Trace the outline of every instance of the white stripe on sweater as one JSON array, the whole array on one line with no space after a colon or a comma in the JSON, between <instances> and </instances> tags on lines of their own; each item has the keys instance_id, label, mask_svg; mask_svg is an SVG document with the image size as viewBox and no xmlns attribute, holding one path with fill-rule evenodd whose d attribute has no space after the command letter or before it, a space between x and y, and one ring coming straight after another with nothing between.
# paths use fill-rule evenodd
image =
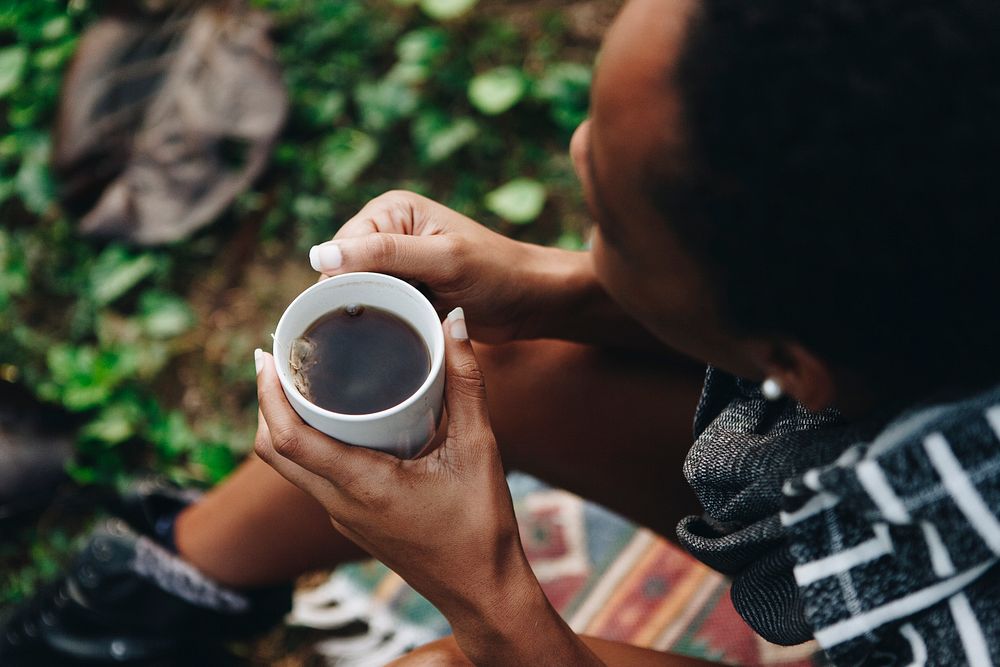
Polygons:
<instances>
[{"instance_id":1,"label":"white stripe on sweater","mask_svg":"<svg viewBox=\"0 0 1000 667\"><path fill-rule=\"evenodd\" d=\"M912 624L908 623L900 627L900 632L910 645L913 660L907 667L924 667L926 663L928 655L926 645L922 637Z\"/></svg>"},{"instance_id":2,"label":"white stripe on sweater","mask_svg":"<svg viewBox=\"0 0 1000 667\"><path fill-rule=\"evenodd\" d=\"M802 505L799 509L792 512L780 512L781 523L786 526L790 526L800 522L835 506L839 503L840 499L832 494L825 492L821 492Z\"/></svg>"},{"instance_id":3,"label":"white stripe on sweater","mask_svg":"<svg viewBox=\"0 0 1000 667\"><path fill-rule=\"evenodd\" d=\"M938 405L915 413L894 424L889 426L873 440L864 456L869 459L874 459L889 451L913 436L951 410L955 406L945 405Z\"/></svg>"},{"instance_id":4,"label":"white stripe on sweater","mask_svg":"<svg viewBox=\"0 0 1000 667\"><path fill-rule=\"evenodd\" d=\"M989 649L981 627L973 611L966 595L962 593L949 599L949 606L964 649L968 663L970 667L992 667Z\"/></svg>"},{"instance_id":5,"label":"white stripe on sweater","mask_svg":"<svg viewBox=\"0 0 1000 667\"><path fill-rule=\"evenodd\" d=\"M943 484L950 494L958 507L994 554L1000 555L1000 523L984 501L970 480L942 434L933 432L924 439L924 447L932 464L940 476Z\"/></svg>"},{"instance_id":6,"label":"white stripe on sweater","mask_svg":"<svg viewBox=\"0 0 1000 667\"><path fill-rule=\"evenodd\" d=\"M819 479L820 473L820 469L811 469L804 474L802 479L805 486L813 491L821 491L822 487Z\"/></svg>"},{"instance_id":7,"label":"white stripe on sweater","mask_svg":"<svg viewBox=\"0 0 1000 667\"><path fill-rule=\"evenodd\" d=\"M990 408L985 411L985 417L992 428L997 438L1000 439L1000 405L997 405Z\"/></svg>"},{"instance_id":8,"label":"white stripe on sweater","mask_svg":"<svg viewBox=\"0 0 1000 667\"><path fill-rule=\"evenodd\" d=\"M955 567L939 533L933 524L922 521L920 525L924 535L934 572L939 577L949 577L954 575L956 571Z\"/></svg>"},{"instance_id":9,"label":"white stripe on sweater","mask_svg":"<svg viewBox=\"0 0 1000 667\"><path fill-rule=\"evenodd\" d=\"M864 613L827 626L815 632L815 637L821 646L827 649L862 635L890 622L909 616L951 596L979 577L995 563L996 559L991 559L956 576L924 588Z\"/></svg>"},{"instance_id":10,"label":"white stripe on sweater","mask_svg":"<svg viewBox=\"0 0 1000 667\"><path fill-rule=\"evenodd\" d=\"M875 460L865 460L858 464L855 469L859 481L886 520L899 524L907 524L911 522L910 516L904 505L891 486L884 473Z\"/></svg>"},{"instance_id":11,"label":"white stripe on sweater","mask_svg":"<svg viewBox=\"0 0 1000 667\"><path fill-rule=\"evenodd\" d=\"M798 586L805 586L820 580L892 553L893 547L887 524L879 523L874 525L875 537L850 548L816 560L796 566L793 571Z\"/></svg>"}]
</instances>

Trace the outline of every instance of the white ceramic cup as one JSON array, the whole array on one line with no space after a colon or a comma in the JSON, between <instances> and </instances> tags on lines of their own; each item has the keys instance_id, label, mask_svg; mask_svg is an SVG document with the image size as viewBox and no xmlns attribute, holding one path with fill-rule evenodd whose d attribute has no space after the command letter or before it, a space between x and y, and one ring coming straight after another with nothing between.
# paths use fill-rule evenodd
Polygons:
<instances>
[{"instance_id":1,"label":"white ceramic cup","mask_svg":"<svg viewBox=\"0 0 1000 667\"><path fill-rule=\"evenodd\" d=\"M280 319L274 335L273 352L277 373L285 394L295 411L312 427L345 443L382 450L402 458L412 458L432 439L441 416L445 378L444 365L444 341L441 322L431 303L413 286L399 279L379 273L358 272L338 275L319 282L302 292L287 308ZM416 392L399 404L375 413L355 415L332 412L311 403L295 387L290 366L290 345L323 315L351 304L358 304L382 309L396 315L411 325L424 341L430 354L430 373Z\"/></svg>"}]
</instances>

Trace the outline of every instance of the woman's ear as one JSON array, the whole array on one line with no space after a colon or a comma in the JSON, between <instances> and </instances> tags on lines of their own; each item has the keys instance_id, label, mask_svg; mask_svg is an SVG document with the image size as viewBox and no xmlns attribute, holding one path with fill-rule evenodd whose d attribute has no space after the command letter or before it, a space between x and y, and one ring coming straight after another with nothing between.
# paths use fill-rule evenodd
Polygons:
<instances>
[{"instance_id":1,"label":"woman's ear","mask_svg":"<svg viewBox=\"0 0 1000 667\"><path fill-rule=\"evenodd\" d=\"M836 387L832 371L826 363L806 348L795 342L779 342L768 344L758 361L766 377L776 381L784 394L793 398L811 411L819 411L834 405L836 394Z\"/></svg>"}]
</instances>

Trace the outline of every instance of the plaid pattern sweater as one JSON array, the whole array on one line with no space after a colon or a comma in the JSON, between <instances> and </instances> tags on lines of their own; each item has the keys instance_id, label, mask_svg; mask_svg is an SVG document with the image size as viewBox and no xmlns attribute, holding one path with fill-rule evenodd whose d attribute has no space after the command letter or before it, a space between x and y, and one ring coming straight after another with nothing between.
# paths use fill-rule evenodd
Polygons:
<instances>
[{"instance_id":1,"label":"plaid pattern sweater","mask_svg":"<svg viewBox=\"0 0 1000 667\"><path fill-rule=\"evenodd\" d=\"M686 518L678 528L678 539L699 559L733 577L732 599L743 618L765 638L784 645L815 638L836 665L1000 665L1000 446L1000 387L966 399L883 414L857 424L846 424L836 412L810 413L789 399L769 404L756 386L710 368L696 418L696 441L685 464L685 474L705 506L704 516Z\"/></svg>"}]
</instances>

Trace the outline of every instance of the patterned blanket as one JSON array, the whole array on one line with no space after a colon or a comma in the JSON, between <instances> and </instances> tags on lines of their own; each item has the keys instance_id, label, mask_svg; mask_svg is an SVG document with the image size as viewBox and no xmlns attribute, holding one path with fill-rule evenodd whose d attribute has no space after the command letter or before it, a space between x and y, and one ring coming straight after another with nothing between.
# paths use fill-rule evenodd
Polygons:
<instances>
[{"instance_id":1,"label":"patterned blanket","mask_svg":"<svg viewBox=\"0 0 1000 667\"><path fill-rule=\"evenodd\" d=\"M781 648L763 641L744 624L730 603L727 580L662 538L576 496L549 487L526 475L514 474L508 477L526 553L548 597L577 632L736 665L781 665L799 667L816 664L814 644ZM331 636L320 640L313 649L337 667L364 667L381 665L414 647L450 633L446 620L424 599L383 565L371 561L341 567L317 587L298 591L288 620L291 625L330 630Z\"/></svg>"}]
</instances>

